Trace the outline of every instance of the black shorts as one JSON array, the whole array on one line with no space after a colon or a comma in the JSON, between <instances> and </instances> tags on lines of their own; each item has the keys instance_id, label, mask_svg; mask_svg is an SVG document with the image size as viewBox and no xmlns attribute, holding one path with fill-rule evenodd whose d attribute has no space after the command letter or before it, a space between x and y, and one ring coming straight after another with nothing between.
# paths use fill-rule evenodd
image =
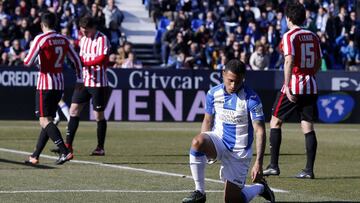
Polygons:
<instances>
[{"instance_id":1,"label":"black shorts","mask_svg":"<svg viewBox=\"0 0 360 203\"><path fill-rule=\"evenodd\" d=\"M85 87L79 90L75 88L72 98L72 103L85 103L92 99L93 110L99 112L104 111L107 103L108 91L108 87Z\"/></svg>"},{"instance_id":2,"label":"black shorts","mask_svg":"<svg viewBox=\"0 0 360 203\"><path fill-rule=\"evenodd\" d=\"M61 90L38 90L36 91L35 104L35 112L36 116L41 117L55 117L57 109L58 109L58 103L63 95L63 91Z\"/></svg>"},{"instance_id":3,"label":"black shorts","mask_svg":"<svg viewBox=\"0 0 360 203\"><path fill-rule=\"evenodd\" d=\"M296 103L290 102L287 97L285 93L279 92L273 106L272 111L272 115L280 119L281 120L286 120L293 112L297 112L300 116L300 119L305 121L312 122L316 121L318 117L317 100L318 96L316 95L296 95L297 99Z\"/></svg>"}]
</instances>

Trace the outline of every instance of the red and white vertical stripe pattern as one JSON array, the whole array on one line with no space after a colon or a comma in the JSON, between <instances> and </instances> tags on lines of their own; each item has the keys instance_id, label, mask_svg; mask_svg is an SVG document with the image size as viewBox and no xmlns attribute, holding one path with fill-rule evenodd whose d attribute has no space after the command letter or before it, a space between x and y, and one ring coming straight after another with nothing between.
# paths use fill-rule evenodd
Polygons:
<instances>
[{"instance_id":1,"label":"red and white vertical stripe pattern","mask_svg":"<svg viewBox=\"0 0 360 203\"><path fill-rule=\"evenodd\" d=\"M108 55L109 50L110 46L107 38L102 32L97 32L93 38L91 38L84 36L80 39L79 45L80 49L80 57L82 57L85 62L93 61L97 57L104 55L104 56ZM103 87L108 86L108 82L106 74L106 66L105 62L100 64L97 64L93 66L83 66L83 76L84 86L89 87Z\"/></svg>"},{"instance_id":2,"label":"red and white vertical stripe pattern","mask_svg":"<svg viewBox=\"0 0 360 203\"><path fill-rule=\"evenodd\" d=\"M282 42L282 48L284 56L290 55L294 56L293 61L292 74L290 80L289 87L292 93L297 95L310 94L317 94L317 86L316 81L314 76L316 71L316 61L322 58L320 44L318 38L315 34L310 31L299 28L294 29L290 30L284 34ZM285 89L283 85L281 92L285 93Z\"/></svg>"},{"instance_id":3,"label":"red and white vertical stripe pattern","mask_svg":"<svg viewBox=\"0 0 360 203\"><path fill-rule=\"evenodd\" d=\"M80 69L81 65L80 59L70 44L66 37L56 33L55 31L50 31L36 36L31 45L29 52L24 61L24 64L28 66L32 65L37 58L39 65L39 71L37 85L37 90L64 90L63 64L66 55L74 63L78 79L82 78Z\"/></svg>"}]
</instances>

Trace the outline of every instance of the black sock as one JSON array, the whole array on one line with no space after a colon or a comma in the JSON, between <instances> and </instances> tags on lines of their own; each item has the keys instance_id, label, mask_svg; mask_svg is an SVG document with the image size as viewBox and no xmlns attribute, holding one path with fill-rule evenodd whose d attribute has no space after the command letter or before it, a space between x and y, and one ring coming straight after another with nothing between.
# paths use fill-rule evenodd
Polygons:
<instances>
[{"instance_id":1,"label":"black sock","mask_svg":"<svg viewBox=\"0 0 360 203\"><path fill-rule=\"evenodd\" d=\"M107 122L104 118L104 120L98 121L97 124L97 130L98 146L99 148L104 149L104 145L106 133L107 126Z\"/></svg>"},{"instance_id":2,"label":"black sock","mask_svg":"<svg viewBox=\"0 0 360 203\"><path fill-rule=\"evenodd\" d=\"M317 148L317 142L316 135L314 131L312 131L310 132L305 134L306 150L307 157L307 161L305 170L310 171L312 172L313 170L316 154Z\"/></svg>"},{"instance_id":3,"label":"black sock","mask_svg":"<svg viewBox=\"0 0 360 203\"><path fill-rule=\"evenodd\" d=\"M49 138L47 135L46 131L42 128L41 127L41 132L40 132L36 147L36 148L33 154L32 153L32 157L36 158L38 159L47 142Z\"/></svg>"},{"instance_id":4,"label":"black sock","mask_svg":"<svg viewBox=\"0 0 360 203\"><path fill-rule=\"evenodd\" d=\"M63 154L67 154L69 151L66 147L63 140L60 132L56 125L52 122L51 122L46 126L45 130L47 134L54 143L56 145L59 147L61 153Z\"/></svg>"},{"instance_id":5,"label":"black sock","mask_svg":"<svg viewBox=\"0 0 360 203\"><path fill-rule=\"evenodd\" d=\"M70 117L70 119L68 123L67 133L65 134L67 134L66 139L66 143L70 145L72 145L75 135L76 132L79 125L79 122L80 118L78 117Z\"/></svg>"},{"instance_id":6,"label":"black sock","mask_svg":"<svg viewBox=\"0 0 360 203\"><path fill-rule=\"evenodd\" d=\"M282 137L281 128L272 128L270 131L270 144L271 162L271 166L276 167L278 167L279 154Z\"/></svg>"}]
</instances>

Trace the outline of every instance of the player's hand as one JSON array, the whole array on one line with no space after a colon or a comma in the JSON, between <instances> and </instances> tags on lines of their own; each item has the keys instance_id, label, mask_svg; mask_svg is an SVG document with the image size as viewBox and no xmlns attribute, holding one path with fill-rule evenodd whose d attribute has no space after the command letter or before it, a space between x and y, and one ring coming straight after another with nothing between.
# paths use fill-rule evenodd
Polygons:
<instances>
[{"instance_id":1,"label":"player's hand","mask_svg":"<svg viewBox=\"0 0 360 203\"><path fill-rule=\"evenodd\" d=\"M251 176L252 182L256 182L261 179L263 175L262 173L263 169L262 171L262 166L257 162L255 162L253 167L251 171Z\"/></svg>"},{"instance_id":2,"label":"player's hand","mask_svg":"<svg viewBox=\"0 0 360 203\"><path fill-rule=\"evenodd\" d=\"M286 87L285 86L285 91L286 95L290 102L295 103L296 103L297 99L297 97L292 94L290 88Z\"/></svg>"}]
</instances>

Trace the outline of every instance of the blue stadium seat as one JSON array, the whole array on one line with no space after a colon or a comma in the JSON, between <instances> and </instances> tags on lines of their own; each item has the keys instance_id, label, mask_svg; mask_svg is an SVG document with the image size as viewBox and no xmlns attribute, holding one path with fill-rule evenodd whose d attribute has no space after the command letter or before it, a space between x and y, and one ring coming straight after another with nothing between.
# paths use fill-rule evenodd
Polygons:
<instances>
[{"instance_id":1,"label":"blue stadium seat","mask_svg":"<svg viewBox=\"0 0 360 203\"><path fill-rule=\"evenodd\" d=\"M166 29L166 27L170 24L170 20L169 19L165 17L161 17L159 20L158 27L158 29Z\"/></svg>"},{"instance_id":2,"label":"blue stadium seat","mask_svg":"<svg viewBox=\"0 0 360 203\"><path fill-rule=\"evenodd\" d=\"M204 24L204 22L202 20L198 19L193 19L191 22L191 28L195 33L200 27L200 26Z\"/></svg>"}]
</instances>

